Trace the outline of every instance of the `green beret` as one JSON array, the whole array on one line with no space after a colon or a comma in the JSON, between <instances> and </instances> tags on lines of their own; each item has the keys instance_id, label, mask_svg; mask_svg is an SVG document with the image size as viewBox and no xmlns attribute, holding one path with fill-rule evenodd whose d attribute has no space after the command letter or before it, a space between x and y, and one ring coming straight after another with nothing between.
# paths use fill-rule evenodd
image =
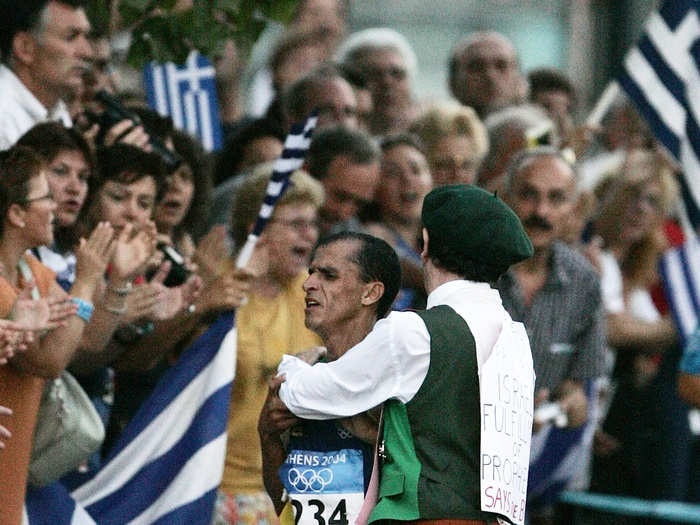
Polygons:
<instances>
[{"instance_id":1,"label":"green beret","mask_svg":"<svg viewBox=\"0 0 700 525\"><path fill-rule=\"evenodd\" d=\"M422 210L422 224L428 231L430 244L446 245L453 251L471 261L506 267L532 257L533 247L517 215L500 199L493 194L473 185L445 185L432 190L424 199Z\"/></svg>"}]
</instances>

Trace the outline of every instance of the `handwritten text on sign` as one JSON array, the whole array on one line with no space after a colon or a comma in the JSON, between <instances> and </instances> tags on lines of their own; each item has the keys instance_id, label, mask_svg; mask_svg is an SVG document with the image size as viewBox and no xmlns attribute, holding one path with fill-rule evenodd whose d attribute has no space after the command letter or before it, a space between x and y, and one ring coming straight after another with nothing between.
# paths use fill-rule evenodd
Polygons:
<instances>
[{"instance_id":1,"label":"handwritten text on sign","mask_svg":"<svg viewBox=\"0 0 700 525\"><path fill-rule=\"evenodd\" d=\"M481 417L481 510L501 514L514 523L521 525L524 521L533 412L534 374L529 342L523 325L507 320L491 355L479 369Z\"/></svg>"}]
</instances>

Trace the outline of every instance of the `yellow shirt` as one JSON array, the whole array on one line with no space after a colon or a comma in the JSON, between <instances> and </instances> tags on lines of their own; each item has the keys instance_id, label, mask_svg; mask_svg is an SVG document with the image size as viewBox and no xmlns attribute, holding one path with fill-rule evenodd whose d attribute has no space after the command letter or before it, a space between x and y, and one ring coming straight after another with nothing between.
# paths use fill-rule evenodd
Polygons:
<instances>
[{"instance_id":1,"label":"yellow shirt","mask_svg":"<svg viewBox=\"0 0 700 525\"><path fill-rule=\"evenodd\" d=\"M257 428L257 421L268 391L267 379L274 374L283 354L297 352L320 344L320 338L304 326L304 293L301 286L306 277L304 272L296 278L274 299L251 294L246 305L238 309L236 315L237 337L237 364L228 423L227 449L221 487L224 492L231 494L263 491L261 452Z\"/></svg>"}]
</instances>

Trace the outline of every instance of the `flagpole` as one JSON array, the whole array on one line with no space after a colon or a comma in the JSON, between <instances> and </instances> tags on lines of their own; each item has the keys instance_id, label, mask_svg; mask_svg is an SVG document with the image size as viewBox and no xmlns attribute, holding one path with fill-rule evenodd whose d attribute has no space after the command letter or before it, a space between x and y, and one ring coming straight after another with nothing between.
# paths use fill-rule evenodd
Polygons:
<instances>
[{"instance_id":1,"label":"flagpole","mask_svg":"<svg viewBox=\"0 0 700 525\"><path fill-rule=\"evenodd\" d=\"M281 156L276 160L271 178L267 185L265 197L261 205L258 217L253 229L239 253L236 259L236 268L240 269L246 266L249 262L263 229L272 215L275 204L287 187L289 179L294 171L302 167L304 160L304 156L310 145L312 134L317 122L317 115L315 111L304 121L293 125L285 141Z\"/></svg>"},{"instance_id":2,"label":"flagpole","mask_svg":"<svg viewBox=\"0 0 700 525\"><path fill-rule=\"evenodd\" d=\"M259 237L252 233L249 234L245 243L243 247L240 251L236 259L235 265L237 269L245 268L250 260Z\"/></svg>"},{"instance_id":3,"label":"flagpole","mask_svg":"<svg viewBox=\"0 0 700 525\"><path fill-rule=\"evenodd\" d=\"M595 128L600 126L603 118L608 112L613 103L620 93L620 87L616 80L611 80L608 84L589 115L586 121L586 125L590 127Z\"/></svg>"}]
</instances>

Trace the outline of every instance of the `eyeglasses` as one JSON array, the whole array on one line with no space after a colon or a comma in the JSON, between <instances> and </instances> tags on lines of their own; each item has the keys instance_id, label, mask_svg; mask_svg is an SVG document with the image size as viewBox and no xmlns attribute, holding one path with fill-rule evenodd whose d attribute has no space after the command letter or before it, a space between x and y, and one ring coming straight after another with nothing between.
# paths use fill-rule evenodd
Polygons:
<instances>
[{"instance_id":1,"label":"eyeglasses","mask_svg":"<svg viewBox=\"0 0 700 525\"><path fill-rule=\"evenodd\" d=\"M44 200L48 199L48 200L52 201L54 200L53 196L51 192L48 192L48 193L42 196L32 198L24 199L18 203L23 204L29 204L33 202Z\"/></svg>"},{"instance_id":2,"label":"eyeglasses","mask_svg":"<svg viewBox=\"0 0 700 525\"><path fill-rule=\"evenodd\" d=\"M282 224L295 230L296 231L302 231L308 229L319 229L319 221L316 219L312 220L300 219L286 220L288 219L270 219L269 223L270 222L274 222Z\"/></svg>"}]
</instances>

